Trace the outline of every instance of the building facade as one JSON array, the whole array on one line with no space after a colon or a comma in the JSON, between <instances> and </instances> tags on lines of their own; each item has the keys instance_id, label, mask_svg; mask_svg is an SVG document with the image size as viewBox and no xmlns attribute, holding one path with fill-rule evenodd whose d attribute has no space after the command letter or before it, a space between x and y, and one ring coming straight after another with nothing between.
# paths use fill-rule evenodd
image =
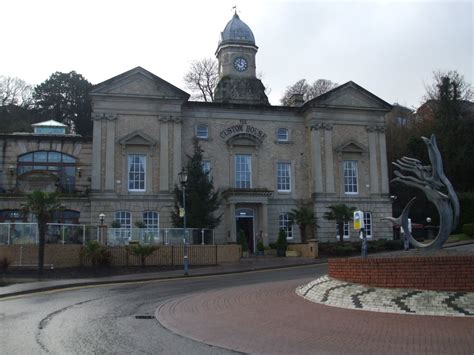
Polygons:
<instances>
[{"instance_id":1,"label":"building facade","mask_svg":"<svg viewBox=\"0 0 474 355\"><path fill-rule=\"evenodd\" d=\"M187 93L139 66L95 86L92 91L94 128L92 142L81 137L40 135L19 136L6 135L1 138L4 146L2 185L6 192L21 189L18 183L27 172L21 169L21 156L39 151L64 153L74 158L76 191L88 191L71 202L79 213L81 223L96 223L99 213L105 213L107 225L116 220L127 229L137 221L170 228L170 214L174 204L173 190L178 181L178 176L192 151L193 137L198 139L204 155L203 168L209 170L215 186L222 194L221 213L224 217L215 232L216 243L236 242L238 230L244 230L252 251L259 237L267 244L276 240L280 228L285 229L289 241L300 242L299 228L288 223L290 211L304 204L312 207L320 227L315 231L319 241L336 241L336 225L322 218L329 205L344 203L365 211L369 238L392 238L391 225L380 221L381 216L391 216L385 141L385 114L391 109L390 105L353 82L349 82L305 103L295 97L293 106L273 106L269 104L263 84L256 76L256 58L257 48L253 34L249 27L235 15L223 31L216 53L220 79L212 103L190 101ZM0 201L3 211L15 209L22 198L3 196ZM351 227L346 225L346 237L356 237ZM11 165L15 174L7 173Z\"/></svg>"}]
</instances>

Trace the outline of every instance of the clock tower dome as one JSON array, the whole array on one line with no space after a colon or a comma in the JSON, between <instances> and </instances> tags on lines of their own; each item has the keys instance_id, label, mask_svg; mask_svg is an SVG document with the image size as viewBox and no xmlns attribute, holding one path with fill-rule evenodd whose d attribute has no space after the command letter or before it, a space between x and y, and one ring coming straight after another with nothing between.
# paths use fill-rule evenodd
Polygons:
<instances>
[{"instance_id":1,"label":"clock tower dome","mask_svg":"<svg viewBox=\"0 0 474 355\"><path fill-rule=\"evenodd\" d=\"M227 24L221 34L219 43L215 54L218 60L219 74L219 82L215 90L214 98L214 102L238 103L249 104L260 104L269 105L268 99L265 93L265 89L262 83L256 76L256 63L255 59L258 48L255 43L254 35L247 24L240 20L236 12L233 17Z\"/></svg>"}]
</instances>

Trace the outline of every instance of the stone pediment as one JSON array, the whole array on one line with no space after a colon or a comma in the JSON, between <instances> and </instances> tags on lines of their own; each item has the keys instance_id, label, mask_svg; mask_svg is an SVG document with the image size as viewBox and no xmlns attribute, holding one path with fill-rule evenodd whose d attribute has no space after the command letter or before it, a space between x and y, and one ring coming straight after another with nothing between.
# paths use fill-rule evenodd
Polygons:
<instances>
[{"instance_id":1,"label":"stone pediment","mask_svg":"<svg viewBox=\"0 0 474 355\"><path fill-rule=\"evenodd\" d=\"M138 67L112 78L99 84L95 85L91 92L91 95L116 95L125 96L146 97L183 99L187 100L190 95L148 71L140 67Z\"/></svg>"},{"instance_id":2,"label":"stone pediment","mask_svg":"<svg viewBox=\"0 0 474 355\"><path fill-rule=\"evenodd\" d=\"M361 154L367 151L366 147L361 144L360 143L353 140L350 140L336 148L336 152L339 153L356 153Z\"/></svg>"},{"instance_id":3,"label":"stone pediment","mask_svg":"<svg viewBox=\"0 0 474 355\"><path fill-rule=\"evenodd\" d=\"M383 100L351 81L336 88L305 103L304 107L328 107L349 108L390 111L392 106Z\"/></svg>"},{"instance_id":4,"label":"stone pediment","mask_svg":"<svg viewBox=\"0 0 474 355\"><path fill-rule=\"evenodd\" d=\"M118 140L119 144L123 146L132 145L151 146L155 146L158 142L154 139L144 133L140 131L135 131Z\"/></svg>"}]
</instances>

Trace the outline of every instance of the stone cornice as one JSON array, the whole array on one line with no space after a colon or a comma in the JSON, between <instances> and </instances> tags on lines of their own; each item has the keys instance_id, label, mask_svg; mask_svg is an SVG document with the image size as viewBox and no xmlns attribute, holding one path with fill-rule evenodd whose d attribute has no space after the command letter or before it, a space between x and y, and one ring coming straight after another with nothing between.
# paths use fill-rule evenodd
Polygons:
<instances>
[{"instance_id":1,"label":"stone cornice","mask_svg":"<svg viewBox=\"0 0 474 355\"><path fill-rule=\"evenodd\" d=\"M118 116L118 114L102 113L92 113L91 118L96 121L105 120L112 121L117 120Z\"/></svg>"},{"instance_id":2,"label":"stone cornice","mask_svg":"<svg viewBox=\"0 0 474 355\"><path fill-rule=\"evenodd\" d=\"M382 125L368 125L366 128L368 133L373 132L377 132L384 133L386 131L386 127Z\"/></svg>"}]
</instances>

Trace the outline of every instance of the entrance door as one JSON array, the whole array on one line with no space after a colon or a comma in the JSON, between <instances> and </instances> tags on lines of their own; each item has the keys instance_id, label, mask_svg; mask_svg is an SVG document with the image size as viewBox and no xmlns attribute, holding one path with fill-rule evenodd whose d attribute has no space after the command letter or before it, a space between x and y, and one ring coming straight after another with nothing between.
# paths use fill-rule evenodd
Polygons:
<instances>
[{"instance_id":1,"label":"entrance door","mask_svg":"<svg viewBox=\"0 0 474 355\"><path fill-rule=\"evenodd\" d=\"M237 239L241 231L243 231L247 241L249 247L249 251L253 254L255 249L254 246L254 211L251 209L236 209L236 223Z\"/></svg>"}]
</instances>

